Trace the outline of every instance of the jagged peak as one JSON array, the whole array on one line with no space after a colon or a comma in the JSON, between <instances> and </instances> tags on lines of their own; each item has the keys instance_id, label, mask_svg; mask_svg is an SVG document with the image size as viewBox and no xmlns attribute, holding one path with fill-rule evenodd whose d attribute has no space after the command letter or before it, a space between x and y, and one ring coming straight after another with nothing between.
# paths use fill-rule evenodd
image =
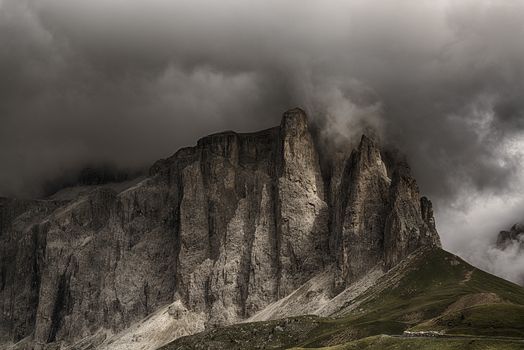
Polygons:
<instances>
[{"instance_id":1,"label":"jagged peak","mask_svg":"<svg viewBox=\"0 0 524 350\"><path fill-rule=\"evenodd\" d=\"M379 157L380 159L380 150L377 143L374 139L370 137L365 134L361 135L361 139L359 144L358 149L361 154L366 155L369 157L375 157L373 158Z\"/></svg>"},{"instance_id":2,"label":"jagged peak","mask_svg":"<svg viewBox=\"0 0 524 350\"><path fill-rule=\"evenodd\" d=\"M362 134L360 142L359 147L360 148L370 145L375 145L376 143L374 139L366 134Z\"/></svg>"},{"instance_id":3,"label":"jagged peak","mask_svg":"<svg viewBox=\"0 0 524 350\"><path fill-rule=\"evenodd\" d=\"M281 128L283 131L296 130L304 130L308 128L308 118L306 113L302 108L296 107L285 112L282 117L281 124Z\"/></svg>"},{"instance_id":4,"label":"jagged peak","mask_svg":"<svg viewBox=\"0 0 524 350\"><path fill-rule=\"evenodd\" d=\"M513 231L524 232L524 225L520 223L517 223L513 225L510 230Z\"/></svg>"},{"instance_id":5,"label":"jagged peak","mask_svg":"<svg viewBox=\"0 0 524 350\"><path fill-rule=\"evenodd\" d=\"M361 138L360 142L358 146L353 152L352 156L357 165L362 169L374 168L378 168L384 177L389 179L388 176L386 166L382 158L381 154L381 150L379 146L375 140L364 133Z\"/></svg>"},{"instance_id":6,"label":"jagged peak","mask_svg":"<svg viewBox=\"0 0 524 350\"><path fill-rule=\"evenodd\" d=\"M496 247L503 249L512 242L520 242L521 245L523 240L518 238L524 234L524 225L520 223L516 223L511 227L509 231L500 231L497 237Z\"/></svg>"}]
</instances>

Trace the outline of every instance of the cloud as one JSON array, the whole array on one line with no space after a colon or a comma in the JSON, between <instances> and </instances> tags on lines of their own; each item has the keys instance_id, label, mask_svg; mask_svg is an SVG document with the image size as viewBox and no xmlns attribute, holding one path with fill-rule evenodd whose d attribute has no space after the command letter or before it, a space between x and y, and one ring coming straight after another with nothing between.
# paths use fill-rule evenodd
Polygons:
<instances>
[{"instance_id":1,"label":"cloud","mask_svg":"<svg viewBox=\"0 0 524 350\"><path fill-rule=\"evenodd\" d=\"M483 263L477 260L480 266L495 274L520 285L524 285L524 269L521 267L524 266L524 253L522 249L522 243L515 242L504 249L500 249L493 247L489 247L485 255L486 259Z\"/></svg>"},{"instance_id":2,"label":"cloud","mask_svg":"<svg viewBox=\"0 0 524 350\"><path fill-rule=\"evenodd\" d=\"M476 266L513 282L524 286L524 236L520 235L514 240L507 243L503 247L498 246L493 243L487 246L480 240L475 240L469 244L474 249L467 249L462 256Z\"/></svg>"},{"instance_id":3,"label":"cloud","mask_svg":"<svg viewBox=\"0 0 524 350\"><path fill-rule=\"evenodd\" d=\"M423 192L434 200L439 228L446 247L465 256L488 250L489 240L502 228L524 216L518 209L522 195L522 141L524 129L524 43L523 2L515 0L417 1L222 0L167 1L97 0L0 0L0 136L0 195L34 196L41 193L42 183L90 163L114 163L121 167L142 167L173 153L179 147L193 144L198 137L225 129L252 131L276 125L285 109L299 105L307 109L330 143L349 142L369 127L376 130L387 144L392 144L405 151ZM473 238L482 242L472 248L467 243Z\"/></svg>"}]
</instances>

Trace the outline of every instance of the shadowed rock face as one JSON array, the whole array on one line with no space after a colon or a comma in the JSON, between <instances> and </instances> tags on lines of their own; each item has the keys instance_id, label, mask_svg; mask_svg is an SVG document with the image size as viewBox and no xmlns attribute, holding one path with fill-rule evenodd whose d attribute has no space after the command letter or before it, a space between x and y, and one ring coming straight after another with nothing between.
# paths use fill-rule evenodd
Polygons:
<instances>
[{"instance_id":1,"label":"shadowed rock face","mask_svg":"<svg viewBox=\"0 0 524 350\"><path fill-rule=\"evenodd\" d=\"M406 164L389 156L365 135L356 149L332 158L327 176L321 172L320 161L323 157L309 128L305 113L298 108L285 112L280 126L256 133L242 134L227 132L208 136L198 141L197 146L182 149L169 158L155 162L145 180L119 193L107 188L100 188L71 201L24 201L5 199L0 200L0 341L17 341L29 335L36 346L59 341L72 342L92 334L101 328L120 331L164 305L176 301L191 312L205 314L207 326L223 325L241 321L291 292L310 278L328 267L336 269L338 289L345 287L377 266L388 270L419 246L440 244L429 200L422 198Z\"/></svg>"},{"instance_id":2,"label":"shadowed rock face","mask_svg":"<svg viewBox=\"0 0 524 350\"><path fill-rule=\"evenodd\" d=\"M501 249L505 249L510 245L515 243L519 245L520 249L524 250L524 225L520 224L514 224L509 231L502 231L498 234L496 244L497 248Z\"/></svg>"}]
</instances>

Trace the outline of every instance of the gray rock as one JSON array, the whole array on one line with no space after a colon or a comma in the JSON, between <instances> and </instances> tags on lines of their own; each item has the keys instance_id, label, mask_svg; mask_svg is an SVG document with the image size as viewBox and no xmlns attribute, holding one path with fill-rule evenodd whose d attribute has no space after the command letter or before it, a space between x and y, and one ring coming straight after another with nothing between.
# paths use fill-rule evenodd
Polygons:
<instances>
[{"instance_id":1,"label":"gray rock","mask_svg":"<svg viewBox=\"0 0 524 350\"><path fill-rule=\"evenodd\" d=\"M376 265L382 262L384 254L384 228L387 212L390 181L385 164L382 160L379 149L372 140L364 135L357 149L353 151L346 162L340 186L334 189L338 197L333 206L334 215L332 228L335 236L335 250L338 257L337 262L341 270L342 280L346 285L356 280Z\"/></svg>"},{"instance_id":2,"label":"gray rock","mask_svg":"<svg viewBox=\"0 0 524 350\"><path fill-rule=\"evenodd\" d=\"M157 162L151 167L149 177L119 192L101 187L68 201L43 200L31 201L4 199L0 200L0 342L14 342L28 337L35 347L45 348L49 344L72 343L103 330L118 332L166 305L176 302L177 308L169 311L178 319L192 313L204 313L206 326L211 327L239 322L292 292L313 276L329 268L338 271L337 286L345 287L375 268L389 269L418 247L439 244L430 202L421 196L406 164L386 156L373 140L364 136L356 150L331 157L325 173L321 171L320 160L325 159L309 127L305 111L294 109L285 113L280 126L256 133L242 134L226 132L203 137L196 146L181 149L171 157Z\"/></svg>"},{"instance_id":3,"label":"gray rock","mask_svg":"<svg viewBox=\"0 0 524 350\"><path fill-rule=\"evenodd\" d=\"M277 166L278 170L277 216L276 221L278 251L279 255L278 297L284 297L304 282L306 278L323 266L329 236L328 232L329 209L324 197L324 184L320 168L319 157L309 130L305 112L299 109L293 109L284 114L280 129L280 147Z\"/></svg>"},{"instance_id":4,"label":"gray rock","mask_svg":"<svg viewBox=\"0 0 524 350\"><path fill-rule=\"evenodd\" d=\"M397 264L406 256L418 248L424 246L441 246L440 239L436 230L431 202L425 197L420 198L419 190L415 180L411 175L409 167L406 163L402 162L397 166L393 176L390 191L388 214L386 221L384 235L384 256L387 269L391 268Z\"/></svg>"},{"instance_id":5,"label":"gray rock","mask_svg":"<svg viewBox=\"0 0 524 350\"><path fill-rule=\"evenodd\" d=\"M496 243L496 247L503 250L510 245L516 242L523 251L524 249L524 225L520 224L514 224L509 231L502 231L498 234Z\"/></svg>"}]
</instances>

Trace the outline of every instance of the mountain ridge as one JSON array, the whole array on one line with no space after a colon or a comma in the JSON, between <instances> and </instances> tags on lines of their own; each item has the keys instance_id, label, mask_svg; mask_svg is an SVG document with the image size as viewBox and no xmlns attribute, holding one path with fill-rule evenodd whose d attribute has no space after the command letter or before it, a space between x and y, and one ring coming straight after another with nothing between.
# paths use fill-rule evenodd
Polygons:
<instances>
[{"instance_id":1,"label":"mountain ridge","mask_svg":"<svg viewBox=\"0 0 524 350\"><path fill-rule=\"evenodd\" d=\"M373 285L352 298L330 315L318 316L307 315L235 325L206 331L195 335L181 338L161 348L165 350L214 349L317 349L410 349L521 349L524 345L524 290L519 286L489 274L470 265L461 259L437 247L421 247L406 258L399 264L378 278Z\"/></svg>"},{"instance_id":2,"label":"mountain ridge","mask_svg":"<svg viewBox=\"0 0 524 350\"><path fill-rule=\"evenodd\" d=\"M201 138L194 147L182 148L172 156L154 163L147 178L120 191L99 187L72 200L44 201L18 209L9 199L1 206L2 220L0 238L2 282L1 289L0 340L14 342L26 339L37 348L71 344L94 334L118 333L165 306L176 303L182 321L195 315L203 315L189 332L236 323L245 320L291 293L328 267L333 271L329 294L332 298L376 268L387 271L421 246L440 246L429 200L422 197L406 163L382 149L370 138L363 136L358 147L326 161L304 111L296 108L284 113L280 126L253 133L224 132ZM330 168L322 170L323 161Z\"/></svg>"}]
</instances>

